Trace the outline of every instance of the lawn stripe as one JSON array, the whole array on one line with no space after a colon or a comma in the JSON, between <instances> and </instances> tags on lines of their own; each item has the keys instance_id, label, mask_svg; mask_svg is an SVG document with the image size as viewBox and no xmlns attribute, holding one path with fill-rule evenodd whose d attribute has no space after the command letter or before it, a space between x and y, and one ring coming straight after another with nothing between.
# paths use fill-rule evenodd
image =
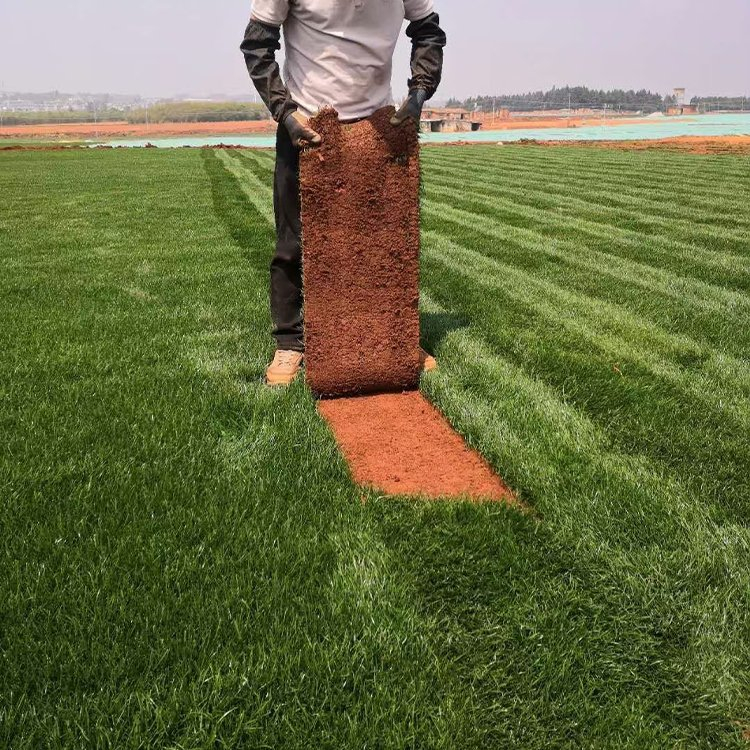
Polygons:
<instances>
[{"instance_id":1,"label":"lawn stripe","mask_svg":"<svg viewBox=\"0 0 750 750\"><path fill-rule=\"evenodd\" d=\"M553 210L542 209L483 191L464 190L459 196L453 187L427 183L425 189L426 193L448 199L452 205L468 205L471 210L480 205L484 214L490 212L494 215L503 217L509 224L514 221L528 227L530 218L540 233L559 235L568 231L587 239L605 240L612 244L619 243L640 248L667 247L678 251L684 256L696 255L717 260L743 276L750 278L750 256L745 257L741 250L747 243L744 238L725 238L723 249L707 248L661 232L654 234L637 229L596 220L591 214L565 213L559 208Z\"/></svg>"},{"instance_id":2,"label":"lawn stripe","mask_svg":"<svg viewBox=\"0 0 750 750\"><path fill-rule=\"evenodd\" d=\"M644 199L642 190L636 189L632 194L620 188L615 196L611 190L588 191L576 189L573 196L570 184L562 184L558 190L553 190L554 184L547 179L540 186L538 176L534 175L525 183L512 179L504 171L500 174L491 172L497 179L483 179L481 191L510 198L524 197L520 204L558 209L562 204L608 217L617 222L627 219L649 226L653 225L672 233L679 231L688 235L694 231L696 223L711 225L714 229L718 226L731 237L750 243L746 238L750 224L737 209L744 208L743 202L738 200L721 212L706 212L692 207L687 220L685 202L673 203L674 210L668 210L666 200L657 200L651 203ZM476 170L458 170L452 167L432 167L428 170L428 180L442 186L453 186L457 177L473 178L478 176ZM705 208L705 196L698 202ZM734 234L731 229L739 230L745 234ZM645 211L648 206L652 207L653 212Z\"/></svg>"},{"instance_id":3,"label":"lawn stripe","mask_svg":"<svg viewBox=\"0 0 750 750\"><path fill-rule=\"evenodd\" d=\"M687 191L668 183L656 187L631 175L618 177L612 180L609 172L602 172L584 180L577 180L573 174L556 179L545 172L542 166L535 172L509 161L496 165L484 163L473 166L458 166L450 162L441 161L426 165L427 172L441 165L460 174L477 175L483 182L508 184L540 191L544 194L548 190L565 194L574 192L578 196L592 196L606 205L617 205L623 201L643 201L643 208L659 213L670 207L673 212L679 212L676 217L683 219L687 210L702 214L707 209L729 218L733 209L744 208L744 202L736 189L729 197L722 199L712 193L710 183L700 191L693 190ZM710 204L704 199L708 196L712 197Z\"/></svg>"},{"instance_id":4,"label":"lawn stripe","mask_svg":"<svg viewBox=\"0 0 750 750\"><path fill-rule=\"evenodd\" d=\"M679 275L670 271L577 244L569 240L544 236L532 229L499 223L497 219L453 207L450 201L435 201L425 198L422 205L428 228L457 225L469 236L478 236L485 239L486 252L498 253L521 263L536 265L535 261L539 256L562 260L571 266L580 268L679 300L681 304L721 315L720 321L741 321L750 302L745 294L688 276ZM652 309L660 307L647 297L643 305L651 303Z\"/></svg>"},{"instance_id":5,"label":"lawn stripe","mask_svg":"<svg viewBox=\"0 0 750 750\"><path fill-rule=\"evenodd\" d=\"M273 211L272 196L273 190L267 183L257 177L252 169L241 165L233 155L222 150L217 152L217 157L228 172L235 177L244 194L252 205L270 225L274 225L275 221Z\"/></svg>"},{"instance_id":6,"label":"lawn stripe","mask_svg":"<svg viewBox=\"0 0 750 750\"><path fill-rule=\"evenodd\" d=\"M645 457L625 454L613 447L609 436L547 386L485 345L476 330L464 329L449 332L437 347L442 369L429 377L424 387L449 417L541 512L556 538L566 538L576 546L576 560L584 569L611 570L612 581L605 585L606 572L598 579L601 585L624 594L621 607L650 610L653 625L675 604L662 598L655 581L677 577L684 583L685 599L668 619L676 627L652 630L662 642L653 649L670 673L689 671L699 694L711 695L708 705L721 706L723 715L733 715L744 702L744 659L748 658L747 617L737 611L734 602L747 601L748 576L742 560L750 550L749 530L740 526L717 526L711 511L692 491ZM744 570L739 579L723 576L709 587L699 584L699 596L687 595L689 579L700 582L733 559ZM496 629L502 629L501 619L486 612L487 629L476 628L466 634L475 648ZM732 654L726 693L708 675L726 674L727 662L722 640L743 645ZM424 310L442 310L429 295L423 295Z\"/></svg>"},{"instance_id":7,"label":"lawn stripe","mask_svg":"<svg viewBox=\"0 0 750 750\"><path fill-rule=\"evenodd\" d=\"M612 174L616 172L625 180L636 178L665 189L669 182L678 183L674 186L680 190L704 190L710 187L720 197L730 197L735 194L738 186L742 189L747 189L748 173L743 169L728 175L725 169L727 163L742 162L750 163L747 157L731 158L726 162L712 162L704 156L683 156L680 167L674 167L672 157L660 162L653 157L635 154L623 155L622 159L608 160L602 157L601 152L582 154L578 159L572 158L571 153L549 156L546 152L532 159L524 148L485 149L483 155L473 154L462 162L471 166L492 163L497 164L512 155L514 163L531 168L541 167L546 174L562 177L568 176L574 181L595 179L603 173ZM443 158L456 159L461 157L447 154Z\"/></svg>"},{"instance_id":8,"label":"lawn stripe","mask_svg":"<svg viewBox=\"0 0 750 750\"><path fill-rule=\"evenodd\" d=\"M683 372L667 359L668 347L663 354L650 353L654 347L670 346L657 329L645 342L643 353L635 343L644 336L643 330L628 331L628 315L620 312L621 321L605 322L607 309L600 310L602 322L592 331L577 321L582 318L593 325L576 303L565 309L565 293L555 290L551 301L541 298L533 281L518 279L514 285L501 278L488 276L479 258L477 271L463 251L455 261L426 247L424 268L426 289L439 300L447 300L446 289L460 292L460 303L453 302L453 309L484 326L484 335L501 353L520 362L561 391L577 408L597 419L628 452L645 451L692 483L696 492L705 493L733 516L746 514L750 505L749 479L743 468L750 460L750 449L743 437L747 432L747 399L736 395L715 371L706 376L708 394L691 384L687 370ZM630 348L613 334L619 331L633 343ZM730 410L724 400L736 402L741 409ZM595 320L597 307L591 305L590 316ZM689 341L683 354L695 350ZM724 362L718 359L714 369L721 368ZM669 423L669 430L659 428Z\"/></svg>"},{"instance_id":9,"label":"lawn stripe","mask_svg":"<svg viewBox=\"0 0 750 750\"><path fill-rule=\"evenodd\" d=\"M670 201L688 202L677 175L686 171L707 181L700 198L712 212L710 174L739 174L746 160L547 149L455 147L426 152L422 307L423 343L437 354L440 368L423 376L423 390L520 493L530 510L524 514L497 504L426 503L359 494L302 381L283 391L268 390L259 382L271 351L267 264L273 252L271 154L200 150L97 150L0 154L0 285L8 324L0 329L0 483L3 542L0 567L0 746L196 747L452 748L671 747L740 748L750 712L750 535L747 469L748 325L729 295L690 279L669 243L658 250L673 274L590 254L610 248L562 227L563 242L520 209L464 199L509 164L529 175L521 200L549 206L545 182L555 172L572 173L570 196L579 199L596 176L620 173L629 191L644 164ZM480 163L457 170L453 198L429 168L443 153ZM746 178L732 176L734 212L743 222L750 214L741 200ZM717 277L723 271L701 258L688 272ZM504 222L537 227L521 234Z\"/></svg>"},{"instance_id":10,"label":"lawn stripe","mask_svg":"<svg viewBox=\"0 0 750 750\"><path fill-rule=\"evenodd\" d=\"M589 177L582 177L573 170L558 177L549 174L541 164L535 171L512 160L497 161L489 160L469 165L442 159L434 162L426 161L427 174L434 164L442 164L461 173L464 169L490 183L497 180L522 186L545 189L547 185L551 188L583 195L605 191L605 199L616 203L620 196L637 199L641 196L645 202L644 208L658 209L662 206L671 206L678 211L683 205L685 210L705 211L707 205L730 216L734 210L743 208L750 190L734 185L732 190L722 194L714 190L710 178L700 187L683 187L665 179L655 184L638 173L618 172L616 178L612 177L612 169L593 172ZM538 175L545 175L540 185Z\"/></svg>"},{"instance_id":11,"label":"lawn stripe","mask_svg":"<svg viewBox=\"0 0 750 750\"><path fill-rule=\"evenodd\" d=\"M454 242L439 233L428 230L425 234L425 253L453 273L469 277L478 288L501 290L505 296L519 301L535 310L551 323L555 321L567 328L582 340L594 344L611 357L619 357L639 363L658 377L666 378L698 399L706 402L730 419L745 419L750 430L750 361L730 357L710 347L700 346L688 336L672 334L621 307L573 292ZM685 366L679 363L690 359L694 366ZM700 373L694 367L699 361Z\"/></svg>"},{"instance_id":12,"label":"lawn stripe","mask_svg":"<svg viewBox=\"0 0 750 750\"><path fill-rule=\"evenodd\" d=\"M273 184L273 178L275 162L267 157L260 154L260 153L248 150L234 150L229 152L229 155L234 157L240 161L248 164L255 174L261 179L269 184Z\"/></svg>"}]
</instances>

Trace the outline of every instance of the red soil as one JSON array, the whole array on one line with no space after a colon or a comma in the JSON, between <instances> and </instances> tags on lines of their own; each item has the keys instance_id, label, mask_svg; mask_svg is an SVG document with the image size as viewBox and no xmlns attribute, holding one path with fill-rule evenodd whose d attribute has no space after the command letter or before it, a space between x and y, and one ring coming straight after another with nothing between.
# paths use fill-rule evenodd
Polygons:
<instances>
[{"instance_id":1,"label":"red soil","mask_svg":"<svg viewBox=\"0 0 750 750\"><path fill-rule=\"evenodd\" d=\"M140 138L199 135L218 135L231 134L250 135L276 132L276 124L268 120L263 121L186 123L131 124L126 122L82 123L12 126L0 127L0 138L79 139L122 138L129 137Z\"/></svg>"},{"instance_id":2,"label":"red soil","mask_svg":"<svg viewBox=\"0 0 750 750\"><path fill-rule=\"evenodd\" d=\"M633 151L652 150L668 150L707 155L712 154L750 154L750 135L732 135L728 136L681 136L657 140L621 141L601 141L589 144L604 148ZM574 145L586 145L583 141Z\"/></svg>"},{"instance_id":3,"label":"red soil","mask_svg":"<svg viewBox=\"0 0 750 750\"><path fill-rule=\"evenodd\" d=\"M420 180L417 133L414 127L393 128L389 121L395 109L389 107L377 111L371 118L351 125L341 125L334 110L325 110L312 120L311 126L323 136L323 146L303 152L300 168L304 262L306 376L311 388L319 395L349 395L368 392L404 390L417 387L420 372L419 329L419 184Z\"/></svg>"},{"instance_id":4,"label":"red soil","mask_svg":"<svg viewBox=\"0 0 750 750\"><path fill-rule=\"evenodd\" d=\"M380 490L387 494L417 496L429 498L459 498L516 502L512 494L477 452L470 449L434 407L418 392L400 394L387 394L319 401L318 410L329 424L358 484Z\"/></svg>"},{"instance_id":5,"label":"red soil","mask_svg":"<svg viewBox=\"0 0 750 750\"><path fill-rule=\"evenodd\" d=\"M725 154L745 155L750 154L750 135L730 135L728 136L678 136L655 140L607 141L549 141L527 140L506 144L511 146L534 147L568 147L601 148L632 151L663 150L706 155ZM481 141L456 141L443 143L438 142L424 144L428 148L450 148L456 146L489 146L491 142Z\"/></svg>"},{"instance_id":6,"label":"red soil","mask_svg":"<svg viewBox=\"0 0 750 750\"><path fill-rule=\"evenodd\" d=\"M499 116L493 118L491 114L479 114L475 118L482 123L482 130L511 130L532 128L539 129L562 128L574 128L593 125L597 126L602 124L603 119L602 114L593 113L586 115L573 115L569 116L558 114L546 116L542 115L536 116L522 115L506 118ZM606 119L607 125L636 124L643 124L645 119L625 116L614 116L610 114Z\"/></svg>"}]
</instances>

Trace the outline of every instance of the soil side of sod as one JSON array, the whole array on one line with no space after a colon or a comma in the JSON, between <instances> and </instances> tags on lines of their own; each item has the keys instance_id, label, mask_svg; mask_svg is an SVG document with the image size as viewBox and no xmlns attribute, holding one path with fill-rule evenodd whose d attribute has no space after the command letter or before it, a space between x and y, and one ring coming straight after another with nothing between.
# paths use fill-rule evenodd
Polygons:
<instances>
[{"instance_id":1,"label":"soil side of sod","mask_svg":"<svg viewBox=\"0 0 750 750\"><path fill-rule=\"evenodd\" d=\"M389 121L395 110L387 106L366 120L342 126L335 111L327 108L311 120L311 126L324 137L321 146L302 153L300 167L304 261L306 380L317 395L328 396L409 389L417 387L420 369L419 336L419 146L415 127L394 128Z\"/></svg>"}]
</instances>

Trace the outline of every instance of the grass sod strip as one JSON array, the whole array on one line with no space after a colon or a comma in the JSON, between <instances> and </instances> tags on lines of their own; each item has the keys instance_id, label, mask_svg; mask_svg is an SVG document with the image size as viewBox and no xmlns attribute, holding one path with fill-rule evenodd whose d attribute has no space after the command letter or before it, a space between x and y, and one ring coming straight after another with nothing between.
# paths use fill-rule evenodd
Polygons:
<instances>
[{"instance_id":1,"label":"grass sod strip","mask_svg":"<svg viewBox=\"0 0 750 750\"><path fill-rule=\"evenodd\" d=\"M260 205L269 196L252 170L229 172L246 154L203 156L196 152L1 155L0 276L4 312L16 327L3 336L12 356L0 383L14 382L12 400L1 400L3 430L17 438L3 455L1 476L24 488L2 510L15 533L3 536L2 730L35 747L35 737L105 736L112 746L236 745L236 738L278 744L365 747L742 747L741 728L748 724L748 535L743 521L725 512L720 498L692 491L691 471L663 461L657 442L612 439L610 427L623 414L647 436L650 416L634 407L632 391L617 389L576 366L569 378L553 377L530 356L519 356L501 332L527 333L518 351L568 351L577 341L486 284L482 301L467 294L476 284L443 258L442 233L461 246L454 223L427 218L422 319L425 342L440 356L441 369L425 380L425 389L473 445L507 478L539 516L521 515L504 507L432 506L378 500L349 505L352 489L303 389L293 388L278 401L257 385L268 354L264 257L270 224L261 230L250 196ZM133 443L118 438L78 458L103 419L87 407L89 390L107 396L106 420L134 426ZM366 607L358 651L343 633L364 592L379 592L374 613ZM384 662L367 649L393 632L418 644ZM18 421L54 394L55 432L41 431L41 419ZM498 252L500 241L465 230L463 245L477 255ZM98 554L86 534L93 522L80 510L95 508L109 555ZM7 624L20 590L31 618ZM83 586L84 576L116 569L98 588ZM489 266L470 254L454 256L486 276ZM525 264L520 254L508 262L533 277L545 267ZM391 617L385 633L369 629L384 609ZM63 349L73 373L59 393ZM638 375L655 395L661 388L655 372ZM49 485L42 468L51 466L66 484ZM725 435L711 449L721 469ZM372 697L372 679L376 674L387 693ZM543 188L544 163L529 166ZM85 358L66 344L74 333ZM649 423L664 432L663 410ZM177 374L154 382L158 367ZM36 442L26 440L30 424L37 424ZM472 159L473 149L445 149ZM586 297L571 295L572 312ZM726 494L741 490L735 475Z\"/></svg>"},{"instance_id":2,"label":"grass sod strip","mask_svg":"<svg viewBox=\"0 0 750 750\"><path fill-rule=\"evenodd\" d=\"M339 123L337 111L325 108L311 120L311 127L323 137L321 146L301 152L299 167L304 278L305 338L305 379L314 392L325 397L416 390L420 377L419 266L420 226L419 197L420 173L417 129L391 127L392 107L381 108L365 120L348 125Z\"/></svg>"}]
</instances>

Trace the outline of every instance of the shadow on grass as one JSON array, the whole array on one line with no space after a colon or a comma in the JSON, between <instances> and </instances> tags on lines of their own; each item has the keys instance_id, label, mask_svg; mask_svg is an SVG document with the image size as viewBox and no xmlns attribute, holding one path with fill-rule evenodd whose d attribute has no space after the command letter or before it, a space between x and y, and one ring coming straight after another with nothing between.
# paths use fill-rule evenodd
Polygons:
<instances>
[{"instance_id":1,"label":"shadow on grass","mask_svg":"<svg viewBox=\"0 0 750 750\"><path fill-rule=\"evenodd\" d=\"M216 216L220 219L237 245L252 262L255 270L260 270L264 260L268 258L274 242L274 231L265 219L245 196L235 178L222 166L213 150L204 148L201 152L205 170L210 180L212 199Z\"/></svg>"},{"instance_id":2,"label":"shadow on grass","mask_svg":"<svg viewBox=\"0 0 750 750\"><path fill-rule=\"evenodd\" d=\"M434 353L444 339L452 332L469 326L469 321L467 317L448 312L421 312L420 317L421 339L422 346L429 352Z\"/></svg>"}]
</instances>

